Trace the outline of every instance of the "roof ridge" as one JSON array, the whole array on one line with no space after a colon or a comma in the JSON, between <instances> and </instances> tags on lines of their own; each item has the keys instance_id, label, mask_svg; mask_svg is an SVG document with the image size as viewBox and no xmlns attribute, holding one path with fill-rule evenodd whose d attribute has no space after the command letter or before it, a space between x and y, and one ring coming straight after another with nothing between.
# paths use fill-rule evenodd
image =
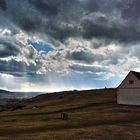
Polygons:
<instances>
[{"instance_id":1,"label":"roof ridge","mask_svg":"<svg viewBox=\"0 0 140 140\"><path fill-rule=\"evenodd\" d=\"M140 81L140 72L133 71L129 71L132 72Z\"/></svg>"},{"instance_id":2,"label":"roof ridge","mask_svg":"<svg viewBox=\"0 0 140 140\"><path fill-rule=\"evenodd\" d=\"M131 70L130 72L139 73L140 73L140 72L135 71Z\"/></svg>"}]
</instances>

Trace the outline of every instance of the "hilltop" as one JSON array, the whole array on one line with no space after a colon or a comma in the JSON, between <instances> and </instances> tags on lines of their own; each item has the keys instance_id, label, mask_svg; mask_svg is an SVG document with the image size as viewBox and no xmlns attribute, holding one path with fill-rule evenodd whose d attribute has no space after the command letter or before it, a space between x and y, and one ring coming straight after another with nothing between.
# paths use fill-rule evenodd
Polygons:
<instances>
[{"instance_id":1,"label":"hilltop","mask_svg":"<svg viewBox=\"0 0 140 140\"><path fill-rule=\"evenodd\" d=\"M53 140L96 140L100 139L121 140L125 139L129 140L136 139L140 139L140 106L129 106L117 105L116 100L116 89L99 89L101 90L72 91L55 93L40 95L34 98L23 101L23 106L17 109L0 112L0 139L7 140ZM68 118L65 119L61 118L62 113L68 114Z\"/></svg>"}]
</instances>

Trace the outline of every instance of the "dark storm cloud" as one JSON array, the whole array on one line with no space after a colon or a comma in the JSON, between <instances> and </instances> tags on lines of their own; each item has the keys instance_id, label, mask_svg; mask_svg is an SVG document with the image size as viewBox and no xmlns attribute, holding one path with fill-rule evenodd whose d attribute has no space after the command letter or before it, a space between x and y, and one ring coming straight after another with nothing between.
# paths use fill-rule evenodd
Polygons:
<instances>
[{"instance_id":1,"label":"dark storm cloud","mask_svg":"<svg viewBox=\"0 0 140 140\"><path fill-rule=\"evenodd\" d=\"M20 52L19 47L17 46L13 43L6 41L4 41L0 40L0 58L2 58L10 56L17 56Z\"/></svg>"},{"instance_id":2,"label":"dark storm cloud","mask_svg":"<svg viewBox=\"0 0 140 140\"><path fill-rule=\"evenodd\" d=\"M49 0L43 1L45 0L40 1L36 0L29 0L29 3L33 4L36 8L38 10L43 14L46 15L50 15L54 16L58 14L59 10L58 7L59 9L59 5L57 4L59 4L57 0L55 1Z\"/></svg>"},{"instance_id":3,"label":"dark storm cloud","mask_svg":"<svg viewBox=\"0 0 140 140\"><path fill-rule=\"evenodd\" d=\"M81 51L77 52L69 52L66 54L66 58L71 60L84 62L89 63L91 63L95 61L95 59L93 55L84 51Z\"/></svg>"},{"instance_id":4,"label":"dark storm cloud","mask_svg":"<svg viewBox=\"0 0 140 140\"><path fill-rule=\"evenodd\" d=\"M12 0L14 1L8 0L6 2L3 0L0 3L1 9L5 10L5 18L8 18L18 28L20 28L28 33L33 34L39 35L41 34L54 39L62 42L66 39L70 37L82 37L86 39L99 38L103 38L117 40L125 42L139 41L140 33L137 29L139 22L138 20L134 23L129 22L135 18L139 19L139 4L140 4L139 0L130 0L132 1L124 0L125 1L117 0L76 0L70 0L72 1L64 0L41 0L43 1L35 0ZM121 15L118 18L117 15Z\"/></svg>"},{"instance_id":5,"label":"dark storm cloud","mask_svg":"<svg viewBox=\"0 0 140 140\"><path fill-rule=\"evenodd\" d=\"M22 61L17 61L13 59L12 59L8 61L0 60L0 71L1 73L5 73L10 74L14 76L23 76L21 77L26 76L31 76L35 74L36 74L37 67L36 66L32 64L28 65L24 62Z\"/></svg>"},{"instance_id":6,"label":"dark storm cloud","mask_svg":"<svg viewBox=\"0 0 140 140\"><path fill-rule=\"evenodd\" d=\"M4 12L7 8L6 1L4 0L0 0L0 10L1 8Z\"/></svg>"},{"instance_id":7,"label":"dark storm cloud","mask_svg":"<svg viewBox=\"0 0 140 140\"><path fill-rule=\"evenodd\" d=\"M103 67L93 66L79 65L74 65L76 64L72 65L71 64L70 68L75 71L82 72L87 72L96 73L97 71L97 73L101 72L105 72L108 71L107 68Z\"/></svg>"},{"instance_id":8,"label":"dark storm cloud","mask_svg":"<svg viewBox=\"0 0 140 140\"><path fill-rule=\"evenodd\" d=\"M78 32L80 32L80 31L77 27L76 25L72 25L72 26L67 23L64 23L64 25L60 25L63 24L62 22L58 21L48 21L50 22L46 23L46 27L49 27L47 28L46 29L47 34L57 40L60 40L62 42L66 39L72 36L78 36Z\"/></svg>"},{"instance_id":9,"label":"dark storm cloud","mask_svg":"<svg viewBox=\"0 0 140 140\"><path fill-rule=\"evenodd\" d=\"M82 2L81 5L87 12L93 12L97 11L99 7L98 0L86 0Z\"/></svg>"},{"instance_id":10,"label":"dark storm cloud","mask_svg":"<svg viewBox=\"0 0 140 140\"><path fill-rule=\"evenodd\" d=\"M131 1L127 1L127 6L123 7L122 10L122 14L123 18L132 20L132 21L140 18L140 7L139 9L140 5L140 1L138 0L129 0ZM134 22L136 22L135 20Z\"/></svg>"},{"instance_id":11,"label":"dark storm cloud","mask_svg":"<svg viewBox=\"0 0 140 140\"><path fill-rule=\"evenodd\" d=\"M71 15L72 17L72 13L77 10L78 9L74 9L75 7L79 7L78 10L80 7L79 8L80 4L79 0L70 0L72 1L64 0L44 0L40 1L36 0L28 0L30 4L34 5L37 10L42 14L46 16L52 16L52 18L56 16L60 16L60 13L64 15ZM67 18L72 18L70 17L64 17ZM74 11L72 11L73 9Z\"/></svg>"},{"instance_id":12,"label":"dark storm cloud","mask_svg":"<svg viewBox=\"0 0 140 140\"><path fill-rule=\"evenodd\" d=\"M64 0L46 0L42 1L34 0L29 0L29 3L33 6L34 6L36 10L40 13L40 17L44 18L47 21L45 21L40 22L42 20L39 20L40 24L39 22L37 25L41 24L40 25L40 29L38 31L51 37L62 42L67 38L71 36L78 36L80 32L79 28L77 24L78 21L81 15L80 11L79 2L78 0L70 0L72 1Z\"/></svg>"},{"instance_id":13,"label":"dark storm cloud","mask_svg":"<svg viewBox=\"0 0 140 140\"><path fill-rule=\"evenodd\" d=\"M94 37L100 38L111 39L125 42L134 41L138 41L140 36L140 33L135 26L131 25L122 25L118 23L116 22L118 21L113 21L107 17L105 16L101 16L94 18L94 20L89 18L90 19L85 19L83 20L81 26L82 24L83 33L83 37L87 39L92 39Z\"/></svg>"},{"instance_id":14,"label":"dark storm cloud","mask_svg":"<svg viewBox=\"0 0 140 140\"><path fill-rule=\"evenodd\" d=\"M99 62L105 59L106 58L102 55L98 54L97 55L93 53L88 51L81 50L79 51L67 52L65 57L70 60L76 61L79 62L89 64L93 63L97 61Z\"/></svg>"}]
</instances>

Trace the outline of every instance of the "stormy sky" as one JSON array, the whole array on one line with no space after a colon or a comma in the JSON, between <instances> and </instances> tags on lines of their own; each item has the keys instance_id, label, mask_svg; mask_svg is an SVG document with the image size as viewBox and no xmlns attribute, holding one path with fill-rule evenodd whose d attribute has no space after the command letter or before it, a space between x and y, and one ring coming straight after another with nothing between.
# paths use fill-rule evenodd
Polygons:
<instances>
[{"instance_id":1,"label":"stormy sky","mask_svg":"<svg viewBox=\"0 0 140 140\"><path fill-rule=\"evenodd\" d=\"M97 88L110 87L116 87L130 70L140 71L140 0L0 0L0 88L2 89L26 91L43 91L50 92L63 90Z\"/></svg>"}]
</instances>

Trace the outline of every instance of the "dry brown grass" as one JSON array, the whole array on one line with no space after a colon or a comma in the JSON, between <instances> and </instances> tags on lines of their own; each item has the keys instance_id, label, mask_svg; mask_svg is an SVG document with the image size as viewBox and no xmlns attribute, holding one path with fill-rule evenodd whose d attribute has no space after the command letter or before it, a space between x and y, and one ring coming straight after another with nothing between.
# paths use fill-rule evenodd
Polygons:
<instances>
[{"instance_id":1,"label":"dry brown grass","mask_svg":"<svg viewBox=\"0 0 140 140\"><path fill-rule=\"evenodd\" d=\"M132 140L140 140L140 107L136 106L122 106L116 104L115 89L104 89L102 90L98 90L84 91L78 92L78 91L59 93L52 94L39 96L33 99L31 99L25 102L25 107L12 111L6 111L0 113L0 140L95 140L101 139L110 140L125 140L123 139ZM65 120L60 119L61 112L65 112L69 115L69 119Z\"/></svg>"}]
</instances>

